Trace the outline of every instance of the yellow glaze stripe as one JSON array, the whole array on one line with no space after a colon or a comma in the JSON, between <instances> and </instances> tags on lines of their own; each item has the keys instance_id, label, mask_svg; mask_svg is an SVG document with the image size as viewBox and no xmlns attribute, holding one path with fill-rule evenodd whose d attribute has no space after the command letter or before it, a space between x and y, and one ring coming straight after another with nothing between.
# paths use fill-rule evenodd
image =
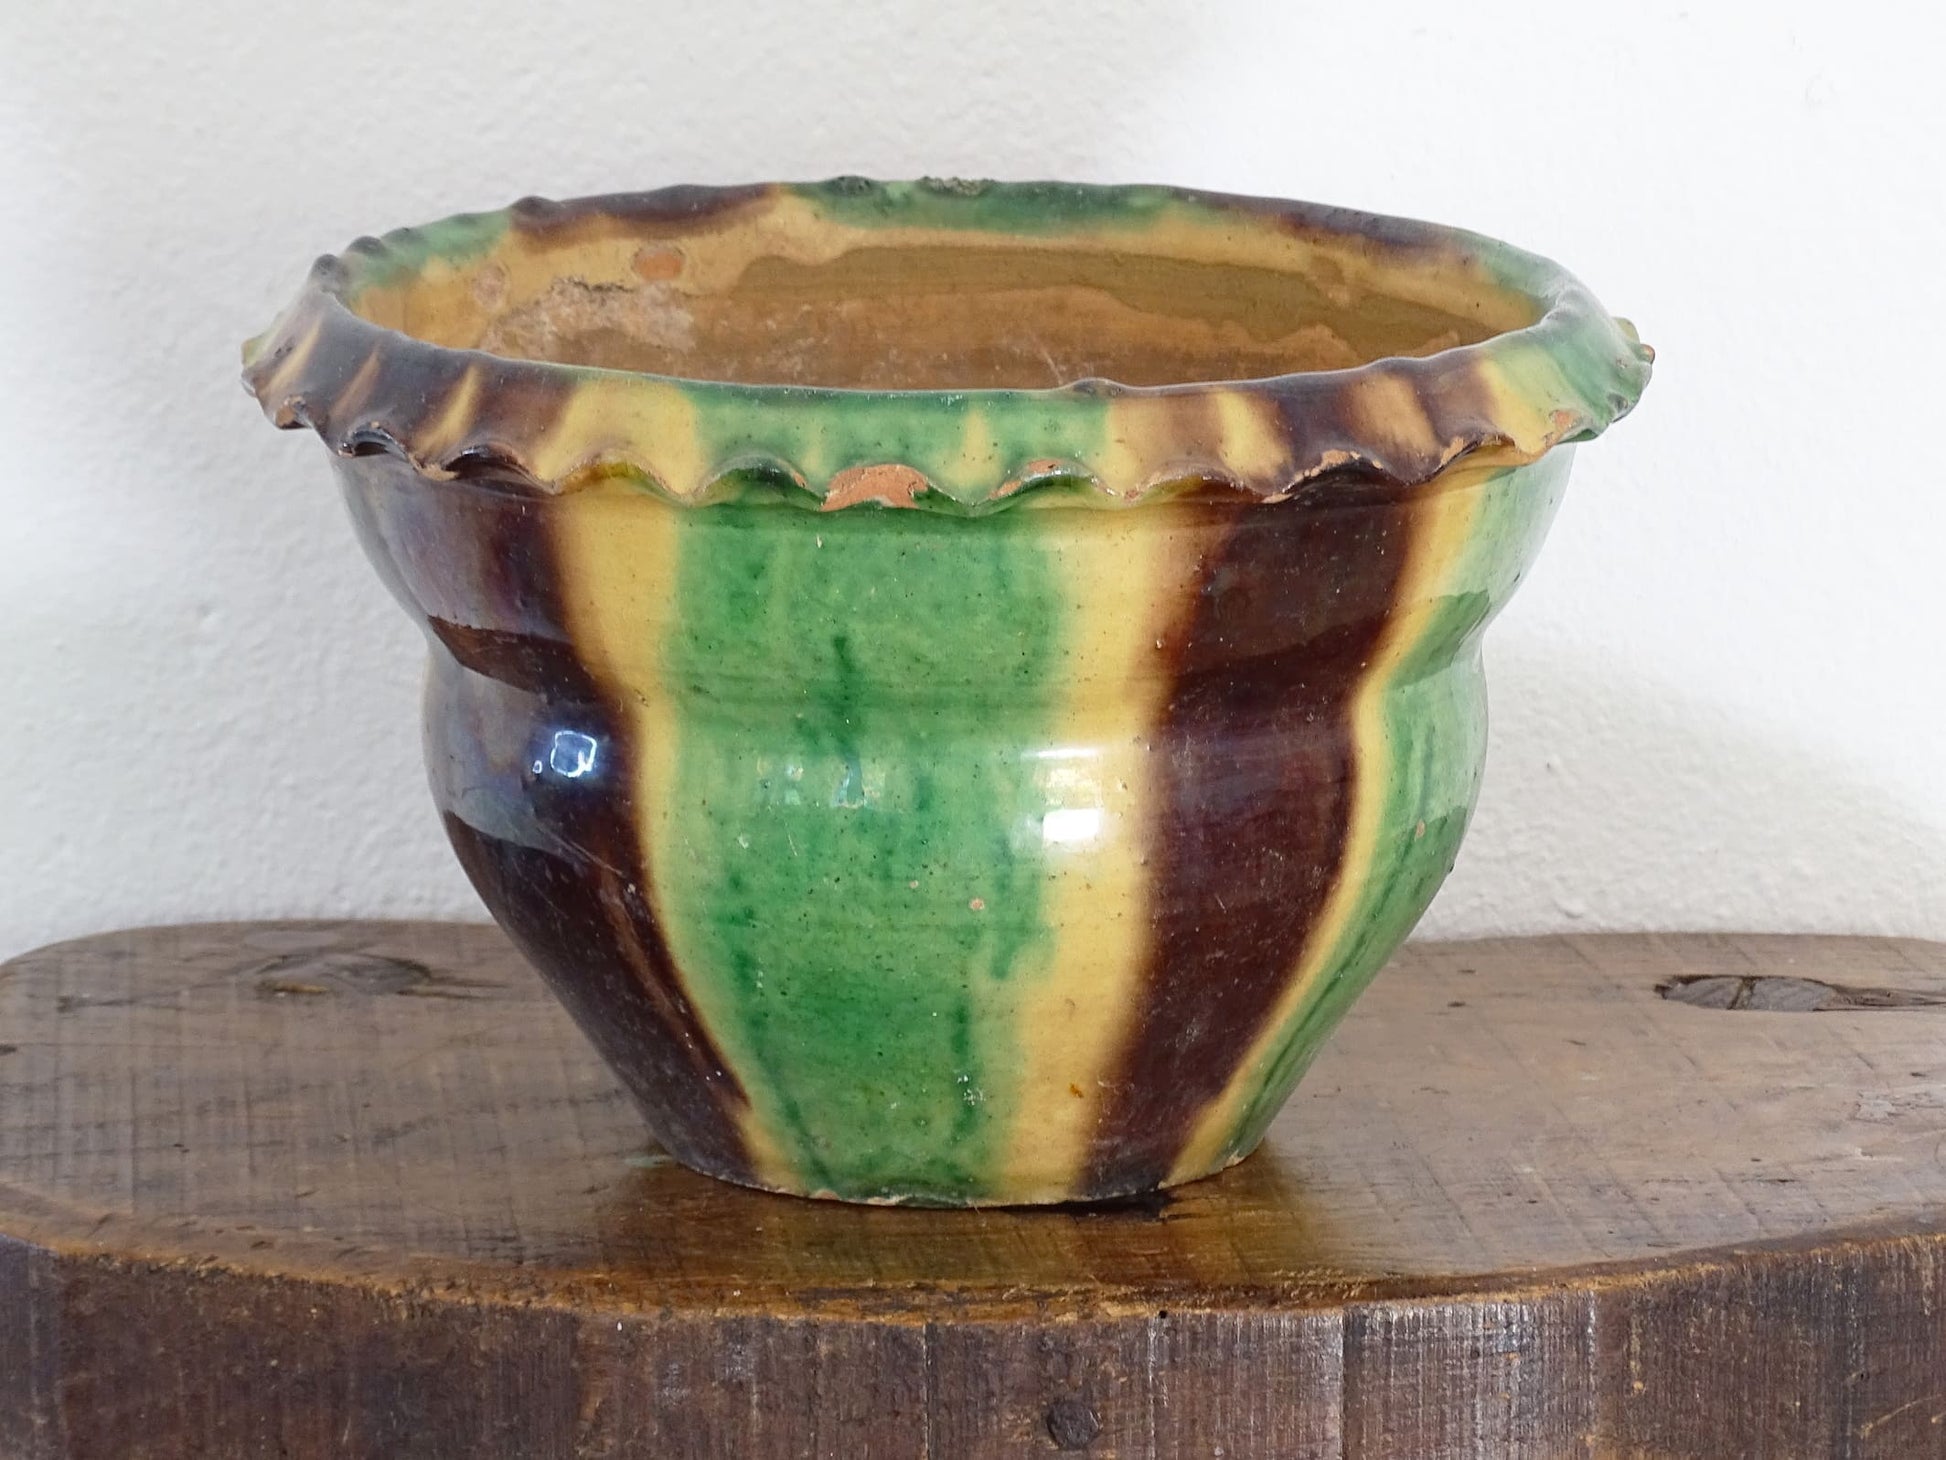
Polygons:
<instances>
[{"instance_id":1,"label":"yellow glaze stripe","mask_svg":"<svg viewBox=\"0 0 1946 1460\"><path fill-rule=\"evenodd\" d=\"M1150 796L1147 739L1168 689L1164 651L1174 617L1194 587L1182 536L1169 530L1172 512L1152 512L1070 511L1046 533L1045 546L1068 601L1067 691L1047 746L1033 750L1040 800L1048 808L1039 831L1049 884L1045 906L1052 941L1043 969L1014 997L1021 1108L995 1184L1014 1200L1068 1200L1082 1193L1090 1144L1145 986L1150 939L1145 825Z\"/></svg>"},{"instance_id":2,"label":"yellow glaze stripe","mask_svg":"<svg viewBox=\"0 0 1946 1460\"><path fill-rule=\"evenodd\" d=\"M633 753L633 818L650 875L686 852L672 841L669 788L678 749L678 718L664 689L660 663L664 633L679 611L675 600L684 512L620 479L595 484L559 500L554 540L561 559L561 596L569 630L588 669L607 687L625 715L625 737ZM758 1090L741 1115L741 1132L755 1180L762 1184L794 1189L803 1183L780 1152ZM711 987L684 979L683 993L731 1070L750 1069L749 1054L738 1039L739 1023L729 1016ZM648 891L680 979L685 965L679 928L665 917L653 885Z\"/></svg>"}]
</instances>

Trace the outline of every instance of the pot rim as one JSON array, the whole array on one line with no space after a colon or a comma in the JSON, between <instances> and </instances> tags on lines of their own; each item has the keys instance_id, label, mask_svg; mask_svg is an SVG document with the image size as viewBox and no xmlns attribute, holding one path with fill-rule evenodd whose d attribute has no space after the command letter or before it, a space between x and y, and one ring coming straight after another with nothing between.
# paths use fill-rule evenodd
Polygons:
<instances>
[{"instance_id":1,"label":"pot rim","mask_svg":"<svg viewBox=\"0 0 1946 1460\"><path fill-rule=\"evenodd\" d=\"M1531 461L1558 445L1591 439L1633 408L1647 384L1654 352L1569 272L1546 259L1461 228L1288 200L1151 185L834 179L825 183L671 188L555 202L538 199L355 241L342 255L319 258L296 302L244 350L244 383L276 426L314 429L339 456L392 454L432 481L477 479L550 496L622 477L682 506L763 498L833 509L872 504L974 514L1010 504L1111 506L1188 496L1279 502L1312 490L1421 488L1460 459L1494 467ZM1137 386L1090 378L1042 388L893 389L734 382L567 364L434 344L356 312L364 294L480 258L508 238L546 243L632 228L664 239L789 207L849 230L889 227L1130 241L1160 221L1263 234L1295 258L1323 254L1398 282L1446 271L1532 310L1532 322L1422 356L1387 355L1350 368ZM1000 442L1025 440L1033 446L1011 459Z\"/></svg>"}]
</instances>

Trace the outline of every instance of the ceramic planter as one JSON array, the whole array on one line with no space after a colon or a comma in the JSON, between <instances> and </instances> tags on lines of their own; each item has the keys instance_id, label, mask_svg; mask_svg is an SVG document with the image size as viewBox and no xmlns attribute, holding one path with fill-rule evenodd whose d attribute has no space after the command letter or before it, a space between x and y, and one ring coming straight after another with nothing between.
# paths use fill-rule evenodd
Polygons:
<instances>
[{"instance_id":1,"label":"ceramic planter","mask_svg":"<svg viewBox=\"0 0 1946 1460\"><path fill-rule=\"evenodd\" d=\"M472 883L639 1101L657 1138L683 1163L738 1182L841 1199L968 1204L1103 1198L1201 1177L1247 1155L1344 1009L1414 924L1455 859L1486 745L1480 633L1529 565L1564 484L1570 451L1634 406L1651 353L1559 267L1474 234L1304 205L1152 188L839 181L518 205L364 241L319 264L294 308L247 350L246 382L278 425L314 427L331 449L363 544L432 647L425 744L436 805Z\"/></svg>"}]
</instances>

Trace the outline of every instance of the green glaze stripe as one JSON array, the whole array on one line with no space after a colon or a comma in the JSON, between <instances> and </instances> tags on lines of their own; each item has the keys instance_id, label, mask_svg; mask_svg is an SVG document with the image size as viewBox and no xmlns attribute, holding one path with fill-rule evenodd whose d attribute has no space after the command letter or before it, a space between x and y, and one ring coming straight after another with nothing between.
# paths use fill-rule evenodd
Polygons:
<instances>
[{"instance_id":1,"label":"green glaze stripe","mask_svg":"<svg viewBox=\"0 0 1946 1460\"><path fill-rule=\"evenodd\" d=\"M455 215L429 224L392 230L379 239L382 249L353 252L347 262L351 265L352 281L346 298L355 305L358 295L367 289L392 287L406 282L435 261L455 268L486 257L499 245L511 226L511 209L493 211Z\"/></svg>"},{"instance_id":2,"label":"green glaze stripe","mask_svg":"<svg viewBox=\"0 0 1946 1460\"><path fill-rule=\"evenodd\" d=\"M827 219L854 228L935 228L979 230L1020 235L1055 234L1081 227L1127 230L1145 229L1173 210L1199 209L1194 199L1180 190L1157 186L1115 186L1054 182L999 182L949 179L879 182L862 179L841 178L819 183L787 185L783 189L814 204Z\"/></svg>"},{"instance_id":3,"label":"green glaze stripe","mask_svg":"<svg viewBox=\"0 0 1946 1460\"><path fill-rule=\"evenodd\" d=\"M678 535L678 616L664 650L664 677L679 702L668 858L654 871L679 964L749 1059L742 1074L755 1112L807 1187L860 1199L895 1195L953 1203L990 1194L1019 1095L1007 984L1045 961L1038 792L1019 747L1043 744L1057 702L1063 603L1029 518L1006 516L948 526L925 514L874 512L795 517L788 532L771 509L727 506L684 517Z\"/></svg>"}]
</instances>

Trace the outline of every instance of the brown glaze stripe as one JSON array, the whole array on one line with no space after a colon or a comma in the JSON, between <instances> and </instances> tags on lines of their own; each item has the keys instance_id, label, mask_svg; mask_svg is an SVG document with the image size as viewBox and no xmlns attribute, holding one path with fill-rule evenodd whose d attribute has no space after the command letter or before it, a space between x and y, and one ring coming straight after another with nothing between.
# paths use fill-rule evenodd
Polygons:
<instances>
[{"instance_id":1,"label":"brown glaze stripe","mask_svg":"<svg viewBox=\"0 0 1946 1460\"><path fill-rule=\"evenodd\" d=\"M607 865L610 856L628 851L626 831L590 797L583 816L560 818L563 845L572 855L559 855L484 835L449 811L442 815L447 834L465 870L526 957L545 974L554 991L644 1111L652 1129L686 1165L746 1183L754 1178L732 1109L745 1098L681 991L674 965L641 883L623 864Z\"/></svg>"},{"instance_id":2,"label":"brown glaze stripe","mask_svg":"<svg viewBox=\"0 0 1946 1460\"><path fill-rule=\"evenodd\" d=\"M563 646L530 634L464 625L430 614L426 620L433 635L458 664L469 671L538 696L556 696L560 691L560 660L565 652Z\"/></svg>"},{"instance_id":3,"label":"brown glaze stripe","mask_svg":"<svg viewBox=\"0 0 1946 1460\"><path fill-rule=\"evenodd\" d=\"M733 1179L751 1180L751 1163L739 1130L747 1098L688 999L651 901L652 882L630 816L635 754L626 734L627 718L575 652L565 636L472 629L433 616L434 674L473 673L539 700L540 727L566 724L596 743L594 770L583 779L535 778L523 795L545 848L488 835L452 809L456 798L438 784L446 831L471 881L647 1114L652 1129L684 1163ZM545 503L508 503L484 558L500 581L482 585L490 602L518 606L518 618L559 626L564 621L552 536L543 530ZM463 493L495 490L491 484L455 484L438 490Z\"/></svg>"},{"instance_id":4,"label":"brown glaze stripe","mask_svg":"<svg viewBox=\"0 0 1946 1460\"><path fill-rule=\"evenodd\" d=\"M772 199L780 189L774 184L712 186L680 184L654 190L563 200L532 196L517 201L508 209L513 229L551 244L570 243L592 231L622 228L651 235L667 229L693 234L749 211Z\"/></svg>"},{"instance_id":5,"label":"brown glaze stripe","mask_svg":"<svg viewBox=\"0 0 1946 1460\"><path fill-rule=\"evenodd\" d=\"M1222 1095L1294 970L1338 878L1349 829L1357 755L1351 713L1356 690L1384 629L1406 557L1408 508L1397 502L1238 507L1224 547L1206 566L1192 613L1174 648L1174 684L1156 733L1151 947L1144 995L1092 1145L1087 1185L1101 1197L1165 1180L1204 1107Z\"/></svg>"}]
</instances>

